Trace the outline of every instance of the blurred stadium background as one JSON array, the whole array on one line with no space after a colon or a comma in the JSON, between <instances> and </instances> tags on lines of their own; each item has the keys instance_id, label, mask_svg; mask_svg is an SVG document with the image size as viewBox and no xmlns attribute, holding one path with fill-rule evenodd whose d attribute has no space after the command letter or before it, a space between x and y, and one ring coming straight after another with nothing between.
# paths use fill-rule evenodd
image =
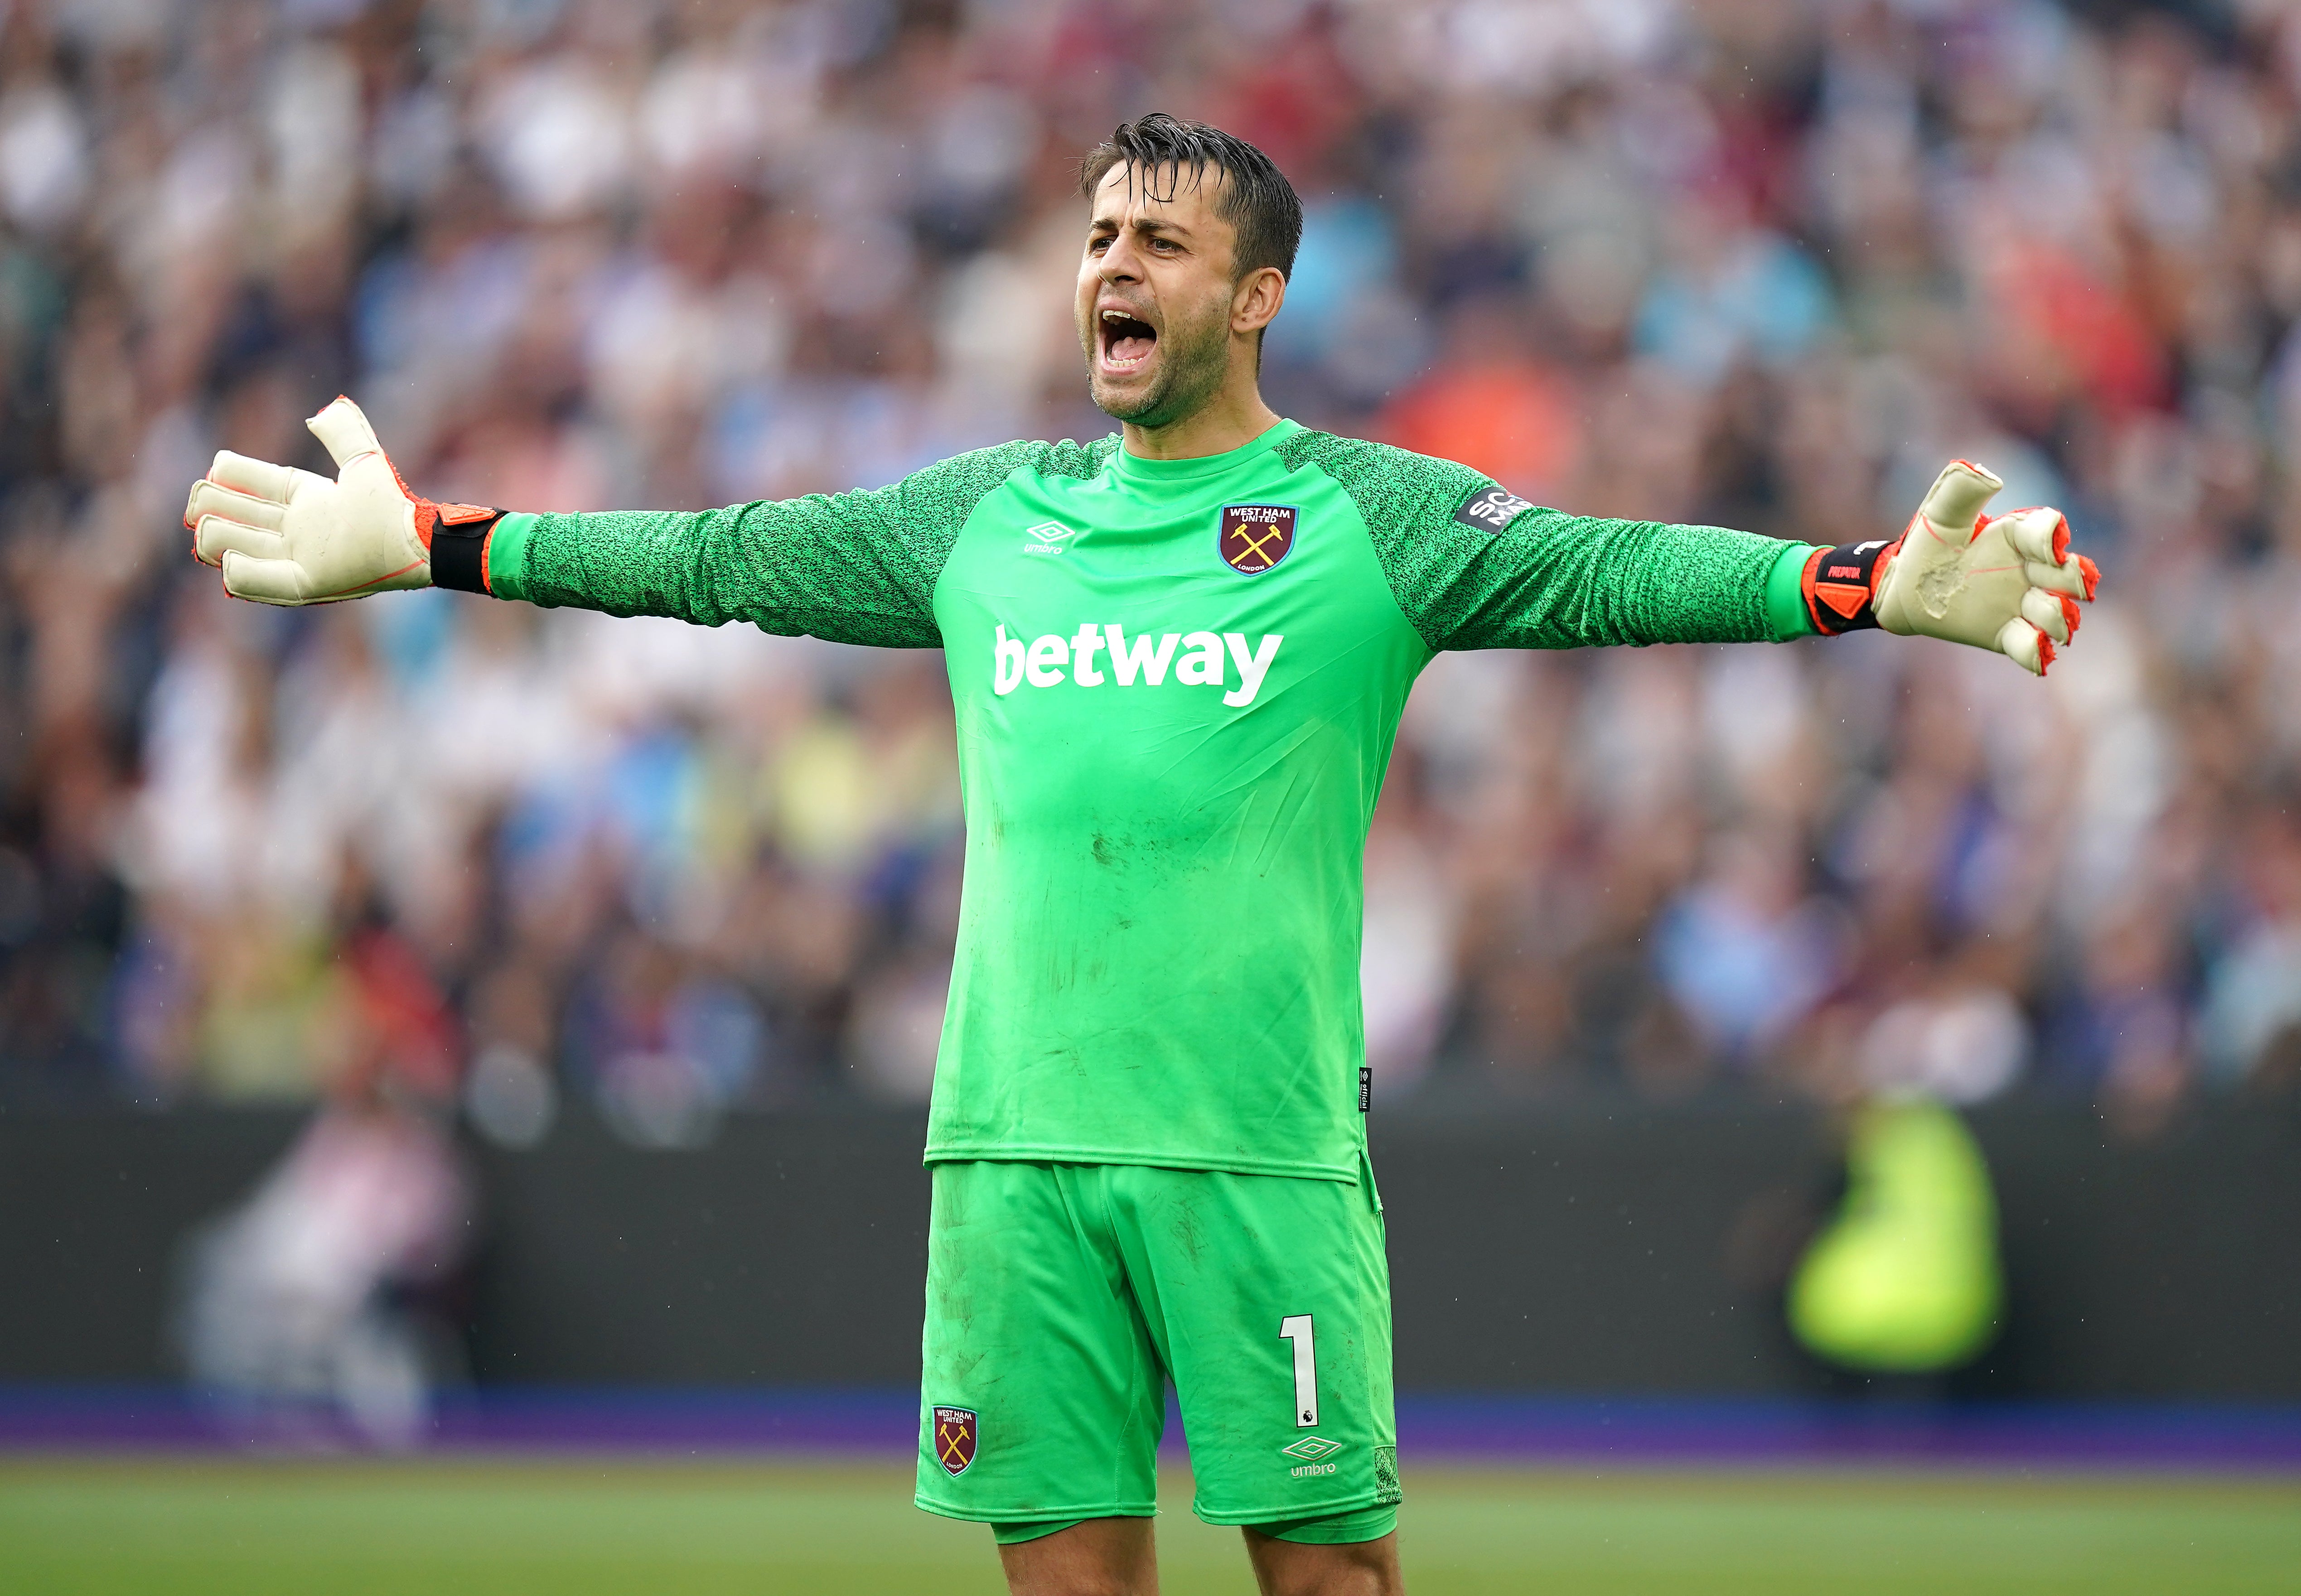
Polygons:
<instances>
[{"instance_id":1,"label":"blurred stadium background","mask_svg":"<svg viewBox=\"0 0 2301 1596\"><path fill-rule=\"evenodd\" d=\"M697 506L883 483L949 453L1017 436L1098 436L1067 326L1078 154L1141 110L1197 113L1261 143L1303 189L1309 222L1265 380L1285 414L1470 462L1524 495L1594 513L1719 522L1823 543L1893 533L1944 457L1989 463L2015 502L2064 505L2109 580L2078 652L2026 692L1992 659L1899 643L1441 658L1414 697L1369 850L1365 989L1399 1300L1410 1564L1429 1590L2282 1590L2301 1537L2301 14L2278 0L2062 4L2038 0L12 0L0 15L0 1554L45 1590L338 1588L966 1589L992 1576L981 1533L914 1519L902 1493L926 1193L916 1157L948 971L961 849L940 659L411 594L310 614L234 606L185 554L181 495L215 447L321 464L300 419L350 391L425 492L529 509ZM1869 1245L1894 1281L1882 1310L1831 1296L1822 1254ZM1243 1569L1172 1516L1177 1589L1237 1588ZM223 1463L246 1450L424 1452L441 1462ZM1845 1191L1901 1215L1916 1252L1851 1232ZM750 1458L841 1453L846 1472Z\"/></svg>"}]
</instances>

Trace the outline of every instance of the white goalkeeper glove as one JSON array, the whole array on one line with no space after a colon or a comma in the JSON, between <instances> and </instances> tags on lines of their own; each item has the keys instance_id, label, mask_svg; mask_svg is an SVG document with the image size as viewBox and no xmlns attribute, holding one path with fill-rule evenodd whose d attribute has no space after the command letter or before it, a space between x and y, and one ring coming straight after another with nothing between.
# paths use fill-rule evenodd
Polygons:
<instances>
[{"instance_id":1,"label":"white goalkeeper glove","mask_svg":"<svg viewBox=\"0 0 2301 1596\"><path fill-rule=\"evenodd\" d=\"M2070 554L2067 520L2058 510L2034 506L1985 519L1985 506L2004 483L1992 473L1961 459L1944 469L1901 538L1819 550L1806 564L1803 586L1809 617L1825 636L1872 626L1900 634L1936 637L2000 652L2042 676L2080 625L2079 602L2093 599L2100 574L2091 559Z\"/></svg>"},{"instance_id":2,"label":"white goalkeeper glove","mask_svg":"<svg viewBox=\"0 0 2301 1596\"><path fill-rule=\"evenodd\" d=\"M220 450L206 476L193 485L184 518L197 559L222 568L225 589L238 597L284 606L329 602L388 590L438 585L484 591L484 539L503 513L481 506L438 504L411 493L386 457L366 417L349 398L339 397L306 423L340 468L336 480Z\"/></svg>"}]
</instances>

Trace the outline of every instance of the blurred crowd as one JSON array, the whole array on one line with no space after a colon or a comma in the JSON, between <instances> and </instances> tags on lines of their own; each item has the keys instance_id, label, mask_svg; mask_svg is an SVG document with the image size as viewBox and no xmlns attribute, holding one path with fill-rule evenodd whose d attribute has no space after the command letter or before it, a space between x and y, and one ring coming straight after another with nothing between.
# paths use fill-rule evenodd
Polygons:
<instances>
[{"instance_id":1,"label":"blurred crowd","mask_svg":"<svg viewBox=\"0 0 2301 1596\"><path fill-rule=\"evenodd\" d=\"M1519 494L1582 512L1733 525L1827 544L1895 533L1942 461L1966 455L2008 479L2004 504L2058 503L2108 577L2079 643L2039 686L1998 658L1876 636L1777 647L1443 656L1416 690L1368 852L1365 1000L1380 1093L1477 1102L1555 1095L2063 1094L2147 1132L2207 1094L2273 1092L2301 1080L2301 21L2276 3L2073 8L2032 0L15 0L0 18L0 1101L452 1100L497 1140L531 1144L572 1099L643 1145L694 1145L727 1113L828 1097L923 1099L946 988L961 859L951 731L940 658L411 593L306 613L233 604L188 556L182 497L215 447L327 468L301 418L349 391L422 492L515 508L684 507L884 483L946 454L1018 436L1100 437L1067 314L1082 223L1076 160L1121 118L1158 107L1213 120L1268 148L1306 196L1306 240L1264 374L1284 414L1473 463Z\"/></svg>"}]
</instances>

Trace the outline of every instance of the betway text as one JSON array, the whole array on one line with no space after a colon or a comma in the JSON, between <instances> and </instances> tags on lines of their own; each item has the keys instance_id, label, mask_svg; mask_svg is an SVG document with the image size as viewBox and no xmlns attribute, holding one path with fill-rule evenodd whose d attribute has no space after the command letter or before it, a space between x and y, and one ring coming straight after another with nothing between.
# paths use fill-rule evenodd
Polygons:
<instances>
[{"instance_id":1,"label":"betway text","mask_svg":"<svg viewBox=\"0 0 2301 1596\"><path fill-rule=\"evenodd\" d=\"M1223 704L1236 708L1253 703L1283 644L1283 634L1262 634L1259 646L1250 652L1247 634L1200 632L1127 635L1118 624L1087 623L1068 636L1049 633L1027 641L1009 636L1003 623L995 628L993 689L1002 697L1025 685L1042 689L1069 683L1084 688L1160 686L1171 679L1176 684L1224 687ZM1234 668L1237 685L1228 686Z\"/></svg>"}]
</instances>

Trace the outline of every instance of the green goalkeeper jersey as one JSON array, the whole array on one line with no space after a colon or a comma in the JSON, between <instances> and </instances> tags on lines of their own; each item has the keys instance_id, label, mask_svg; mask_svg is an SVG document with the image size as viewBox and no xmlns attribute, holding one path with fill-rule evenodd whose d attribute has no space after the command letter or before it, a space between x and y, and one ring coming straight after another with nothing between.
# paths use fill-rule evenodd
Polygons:
<instances>
[{"instance_id":1,"label":"green goalkeeper jersey","mask_svg":"<svg viewBox=\"0 0 2301 1596\"><path fill-rule=\"evenodd\" d=\"M1363 1147L1360 977L1363 846L1402 707L1417 674L1439 649L1777 639L1806 630L1796 590L1801 547L1733 531L1573 517L1529 505L1468 467L1283 423L1224 455L1158 462L1127 455L1118 441L1008 444L944 461L886 489L695 513L513 516L499 525L488 554L489 582L498 596L877 645L944 648L956 717L967 839L960 924L931 1110L927 1157L1130 1164L1356 1180Z\"/></svg>"}]
</instances>

